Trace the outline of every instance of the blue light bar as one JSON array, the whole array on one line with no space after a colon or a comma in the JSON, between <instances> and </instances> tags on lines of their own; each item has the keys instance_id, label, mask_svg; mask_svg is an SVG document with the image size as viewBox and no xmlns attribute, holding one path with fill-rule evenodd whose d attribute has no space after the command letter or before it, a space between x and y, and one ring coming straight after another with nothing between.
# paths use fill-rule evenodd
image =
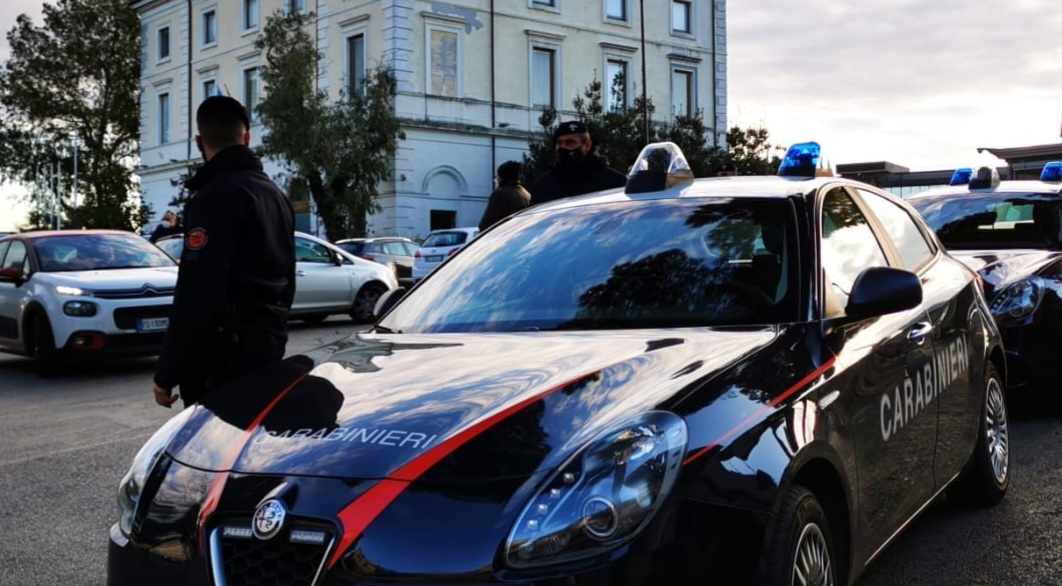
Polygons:
<instances>
[{"instance_id":1,"label":"blue light bar","mask_svg":"<svg viewBox=\"0 0 1062 586\"><path fill-rule=\"evenodd\" d=\"M962 168L956 169L951 178L949 185L954 186L968 184L973 175L973 169L968 167L966 168Z\"/></svg>"},{"instance_id":2,"label":"blue light bar","mask_svg":"<svg viewBox=\"0 0 1062 586\"><path fill-rule=\"evenodd\" d=\"M821 153L820 145L816 142L796 143L790 146L778 170L778 176L809 177L815 177Z\"/></svg>"},{"instance_id":3,"label":"blue light bar","mask_svg":"<svg viewBox=\"0 0 1062 586\"><path fill-rule=\"evenodd\" d=\"M1062 162L1048 162L1043 169L1040 178L1041 181L1052 182L1062 182Z\"/></svg>"}]
</instances>

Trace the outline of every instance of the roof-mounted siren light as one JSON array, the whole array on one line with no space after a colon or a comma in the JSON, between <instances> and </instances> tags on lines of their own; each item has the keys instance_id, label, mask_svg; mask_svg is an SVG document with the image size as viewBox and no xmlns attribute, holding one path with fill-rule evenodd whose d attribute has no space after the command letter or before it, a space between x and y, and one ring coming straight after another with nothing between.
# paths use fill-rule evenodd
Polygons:
<instances>
[{"instance_id":1,"label":"roof-mounted siren light","mask_svg":"<svg viewBox=\"0 0 1062 586\"><path fill-rule=\"evenodd\" d=\"M1050 182L1062 182L1062 162L1048 162L1043 168L1040 178L1041 181Z\"/></svg>"},{"instance_id":2,"label":"roof-mounted siren light","mask_svg":"<svg viewBox=\"0 0 1062 586\"><path fill-rule=\"evenodd\" d=\"M960 168L955 170L950 180L949 185L952 186L965 185L969 183L973 175L973 169L968 167Z\"/></svg>"},{"instance_id":3,"label":"roof-mounted siren light","mask_svg":"<svg viewBox=\"0 0 1062 586\"><path fill-rule=\"evenodd\" d=\"M990 166L981 166L971 178L969 184L969 189L985 189L997 187L1000 183L1000 178L997 168Z\"/></svg>"},{"instance_id":4,"label":"roof-mounted siren light","mask_svg":"<svg viewBox=\"0 0 1062 586\"><path fill-rule=\"evenodd\" d=\"M821 148L818 142L794 143L787 151L784 159L780 165L778 171L778 176L811 178L819 175L819 161L821 157Z\"/></svg>"},{"instance_id":5,"label":"roof-mounted siren light","mask_svg":"<svg viewBox=\"0 0 1062 586\"><path fill-rule=\"evenodd\" d=\"M661 191L683 182L692 182L695 177L682 150L674 142L659 142L647 144L642 150L629 171L626 184L625 192L629 194Z\"/></svg>"}]
</instances>

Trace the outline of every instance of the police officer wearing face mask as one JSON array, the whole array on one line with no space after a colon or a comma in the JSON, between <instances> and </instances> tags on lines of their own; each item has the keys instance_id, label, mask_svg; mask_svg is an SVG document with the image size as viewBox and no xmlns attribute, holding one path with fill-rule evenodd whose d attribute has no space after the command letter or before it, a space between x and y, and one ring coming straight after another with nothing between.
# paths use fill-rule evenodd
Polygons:
<instances>
[{"instance_id":1,"label":"police officer wearing face mask","mask_svg":"<svg viewBox=\"0 0 1062 586\"><path fill-rule=\"evenodd\" d=\"M531 188L531 204L534 205L561 198L579 195L624 186L626 182L626 176L608 167L604 158L592 152L592 142L585 124L579 121L568 121L560 124L554 133L554 141L556 152L556 160L551 169L539 177Z\"/></svg>"},{"instance_id":2,"label":"police officer wearing face mask","mask_svg":"<svg viewBox=\"0 0 1062 586\"><path fill-rule=\"evenodd\" d=\"M185 185L195 194L186 206L184 243L169 324L154 378L153 395L158 404L169 408L180 396L186 406L195 403L216 388L247 373L283 360L288 336L287 319L295 290L294 215L290 201L265 173L261 161L250 148L250 123L245 107L229 96L210 96L197 109L197 144L206 162Z\"/></svg>"}]
</instances>

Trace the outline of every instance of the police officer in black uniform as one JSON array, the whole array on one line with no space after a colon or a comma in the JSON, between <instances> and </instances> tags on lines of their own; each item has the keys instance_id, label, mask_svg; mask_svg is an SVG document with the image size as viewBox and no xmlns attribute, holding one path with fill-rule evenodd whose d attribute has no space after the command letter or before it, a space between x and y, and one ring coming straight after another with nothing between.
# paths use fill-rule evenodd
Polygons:
<instances>
[{"instance_id":1,"label":"police officer in black uniform","mask_svg":"<svg viewBox=\"0 0 1062 586\"><path fill-rule=\"evenodd\" d=\"M562 122L554 132L556 159L550 170L539 177L531 188L531 204L535 205L556 199L624 186L626 182L626 176L608 167L604 158L592 152L593 144L586 125L579 121Z\"/></svg>"},{"instance_id":2,"label":"police officer in black uniform","mask_svg":"<svg viewBox=\"0 0 1062 586\"><path fill-rule=\"evenodd\" d=\"M168 408L181 396L186 406L200 401L208 391L253 370L282 360L287 342L287 318L295 291L294 214L289 198L268 178L258 157L250 149L249 119L246 110L237 100L226 96L208 97L197 109L197 144L206 162L185 186L195 194L186 206L184 244L170 321L154 379L155 402Z\"/></svg>"}]
</instances>

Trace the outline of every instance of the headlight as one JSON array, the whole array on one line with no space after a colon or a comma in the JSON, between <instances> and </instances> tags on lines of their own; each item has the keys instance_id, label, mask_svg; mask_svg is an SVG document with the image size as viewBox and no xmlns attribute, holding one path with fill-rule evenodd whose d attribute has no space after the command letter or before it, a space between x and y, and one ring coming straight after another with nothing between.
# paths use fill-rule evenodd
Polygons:
<instances>
[{"instance_id":1,"label":"headlight","mask_svg":"<svg viewBox=\"0 0 1062 586\"><path fill-rule=\"evenodd\" d=\"M996 319L1005 320L1013 320L1025 318L1035 312L1042 300L1045 288L1041 279L1037 277L1030 278L1010 285L994 296L990 305L990 310Z\"/></svg>"},{"instance_id":2,"label":"headlight","mask_svg":"<svg viewBox=\"0 0 1062 586\"><path fill-rule=\"evenodd\" d=\"M54 287L57 294L63 295L80 296L89 294L83 290L79 288L62 285Z\"/></svg>"},{"instance_id":3,"label":"headlight","mask_svg":"<svg viewBox=\"0 0 1062 586\"><path fill-rule=\"evenodd\" d=\"M687 426L679 416L665 412L650 412L641 415L599 436L567 462L548 480L523 510L508 537L505 550L508 564L516 569L571 561L600 554L631 540L645 527L671 490L677 478L688 443Z\"/></svg>"},{"instance_id":4,"label":"headlight","mask_svg":"<svg viewBox=\"0 0 1062 586\"><path fill-rule=\"evenodd\" d=\"M119 528L126 537L130 536L138 502L147 476L165 448L176 433L193 412L195 408L186 408L159 428L151 438L143 445L134 458L131 467L119 484L117 497L120 515L119 522Z\"/></svg>"},{"instance_id":5,"label":"headlight","mask_svg":"<svg viewBox=\"0 0 1062 586\"><path fill-rule=\"evenodd\" d=\"M81 317L90 317L96 315L98 311L98 306L96 303L84 301L67 301L63 306L63 312L67 315Z\"/></svg>"}]
</instances>

